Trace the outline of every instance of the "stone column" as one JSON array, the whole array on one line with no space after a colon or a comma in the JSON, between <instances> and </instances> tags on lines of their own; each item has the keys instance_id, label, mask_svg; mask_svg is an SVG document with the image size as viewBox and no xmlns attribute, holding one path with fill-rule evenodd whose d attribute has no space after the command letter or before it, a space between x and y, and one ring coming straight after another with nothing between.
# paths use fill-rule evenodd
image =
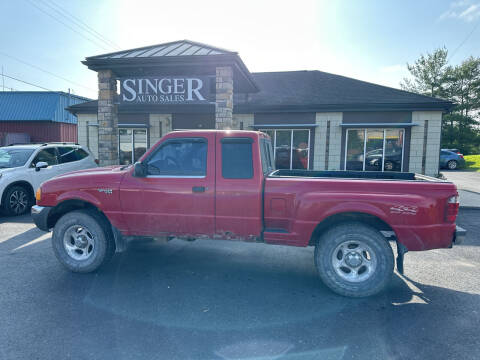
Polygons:
<instances>
[{"instance_id":1,"label":"stone column","mask_svg":"<svg viewBox=\"0 0 480 360\"><path fill-rule=\"evenodd\" d=\"M216 98L215 115L216 129L232 129L233 127L232 115L233 111L233 72L231 67L228 66L224 67L216 67Z\"/></svg>"},{"instance_id":2,"label":"stone column","mask_svg":"<svg viewBox=\"0 0 480 360\"><path fill-rule=\"evenodd\" d=\"M98 74L99 97L98 98L98 122L99 126L98 131L98 138L99 142L98 147L98 151L99 161L101 166L115 165L118 164L118 124L117 107L114 102L117 91L116 80L112 71L110 70L100 70Z\"/></svg>"}]
</instances>

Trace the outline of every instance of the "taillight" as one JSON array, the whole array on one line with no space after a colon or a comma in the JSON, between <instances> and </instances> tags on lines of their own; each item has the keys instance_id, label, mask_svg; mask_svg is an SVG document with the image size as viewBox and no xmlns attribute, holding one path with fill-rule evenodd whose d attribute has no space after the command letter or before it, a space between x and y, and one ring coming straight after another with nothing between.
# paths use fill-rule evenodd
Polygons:
<instances>
[{"instance_id":1,"label":"taillight","mask_svg":"<svg viewBox=\"0 0 480 360\"><path fill-rule=\"evenodd\" d=\"M454 223L458 214L459 209L458 196L459 195L455 195L450 197L447 202L446 213L445 219L447 222Z\"/></svg>"},{"instance_id":2,"label":"taillight","mask_svg":"<svg viewBox=\"0 0 480 360\"><path fill-rule=\"evenodd\" d=\"M464 159L462 158L464 158L463 154L458 154L460 158Z\"/></svg>"},{"instance_id":3,"label":"taillight","mask_svg":"<svg viewBox=\"0 0 480 360\"><path fill-rule=\"evenodd\" d=\"M97 165L99 165L99 161L100 160L96 159L94 160Z\"/></svg>"}]
</instances>

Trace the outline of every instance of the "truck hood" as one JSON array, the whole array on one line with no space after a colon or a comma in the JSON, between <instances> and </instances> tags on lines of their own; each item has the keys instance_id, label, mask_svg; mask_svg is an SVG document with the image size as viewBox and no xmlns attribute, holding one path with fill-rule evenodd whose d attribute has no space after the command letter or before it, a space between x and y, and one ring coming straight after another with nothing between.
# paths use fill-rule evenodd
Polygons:
<instances>
[{"instance_id":1,"label":"truck hood","mask_svg":"<svg viewBox=\"0 0 480 360\"><path fill-rule=\"evenodd\" d=\"M110 205L112 206L118 201L118 190L124 175L130 171L131 167L126 168L122 166L109 166L76 171L57 176L41 184L42 198L38 205L45 206L55 206L58 201L62 201L66 199L73 198L88 201L94 204L104 201L99 198L105 196L105 192L112 192L116 195L110 198Z\"/></svg>"},{"instance_id":2,"label":"truck hood","mask_svg":"<svg viewBox=\"0 0 480 360\"><path fill-rule=\"evenodd\" d=\"M66 178L66 177L85 176L93 176L105 174L119 173L124 173L129 167L123 170L121 169L126 167L124 166L115 165L113 166L101 167L97 167L93 168L74 171L59 175L55 177L55 179Z\"/></svg>"}]
</instances>

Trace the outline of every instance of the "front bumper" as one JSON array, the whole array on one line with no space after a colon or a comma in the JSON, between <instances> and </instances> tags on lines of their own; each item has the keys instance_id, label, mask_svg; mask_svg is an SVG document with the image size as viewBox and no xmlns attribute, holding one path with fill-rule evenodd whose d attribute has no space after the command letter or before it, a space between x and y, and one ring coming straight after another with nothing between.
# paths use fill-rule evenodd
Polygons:
<instances>
[{"instance_id":1,"label":"front bumper","mask_svg":"<svg viewBox=\"0 0 480 360\"><path fill-rule=\"evenodd\" d=\"M466 235L466 230L457 225L456 228L453 239L452 244L458 245L464 242Z\"/></svg>"},{"instance_id":2,"label":"front bumper","mask_svg":"<svg viewBox=\"0 0 480 360\"><path fill-rule=\"evenodd\" d=\"M52 209L52 207L44 207L36 205L34 205L31 209L31 215L34 222L36 226L40 229L44 231L48 231L50 230L48 226L48 218L49 214Z\"/></svg>"}]
</instances>

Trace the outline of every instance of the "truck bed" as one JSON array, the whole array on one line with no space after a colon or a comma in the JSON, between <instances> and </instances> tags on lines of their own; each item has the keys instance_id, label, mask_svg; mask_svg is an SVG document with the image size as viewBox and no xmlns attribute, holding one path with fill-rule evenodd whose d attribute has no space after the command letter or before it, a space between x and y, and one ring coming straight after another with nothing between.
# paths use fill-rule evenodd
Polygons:
<instances>
[{"instance_id":1,"label":"truck bed","mask_svg":"<svg viewBox=\"0 0 480 360\"><path fill-rule=\"evenodd\" d=\"M371 171L325 171L303 170L300 169L296 170L287 170L283 169L272 172L269 176L274 178L283 177L296 177L319 178L333 178L356 179L390 180L414 181L443 182L445 181L440 179L418 174L407 172L393 172Z\"/></svg>"}]
</instances>

